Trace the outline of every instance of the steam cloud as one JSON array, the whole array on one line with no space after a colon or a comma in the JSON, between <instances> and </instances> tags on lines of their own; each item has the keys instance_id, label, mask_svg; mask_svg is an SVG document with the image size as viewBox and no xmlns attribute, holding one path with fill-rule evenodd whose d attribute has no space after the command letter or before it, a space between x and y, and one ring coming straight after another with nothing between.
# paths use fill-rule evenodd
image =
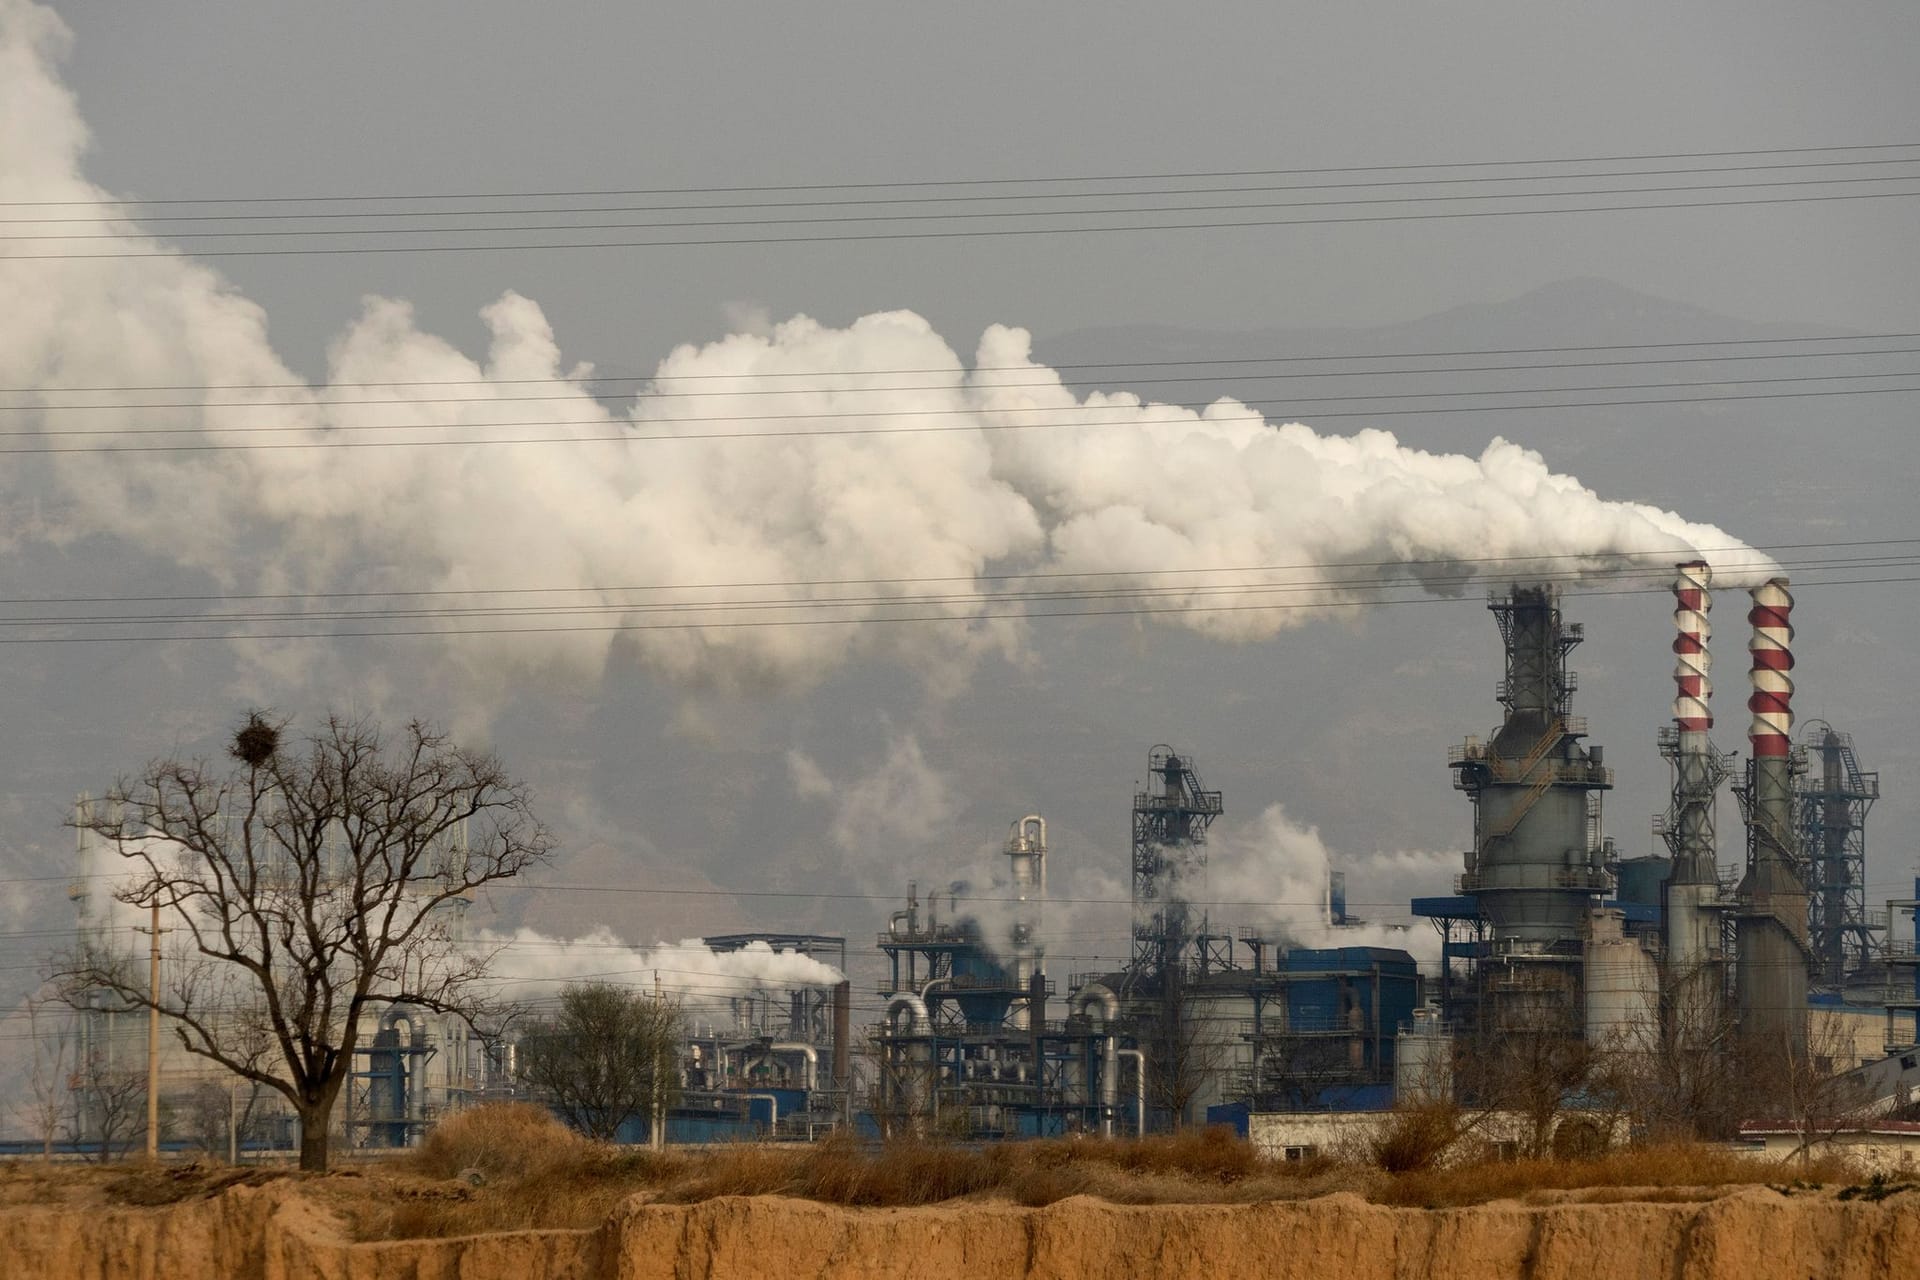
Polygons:
<instances>
[{"instance_id":1,"label":"steam cloud","mask_svg":"<svg viewBox=\"0 0 1920 1280\"><path fill-rule=\"evenodd\" d=\"M373 297L330 348L328 382L306 387L272 350L264 311L184 253L148 258L0 261L0 385L47 388L28 404L73 403L58 387L153 385L242 387L205 396L217 405L20 415L27 430L172 431L92 440L167 445L620 436L612 443L40 455L9 471L0 494L61 494L65 507L46 528L0 530L0 539L109 533L168 554L229 592L547 589L537 600L587 609L517 637L448 637L449 654L473 671L504 662L597 677L620 650L674 681L730 687L800 687L858 655L892 656L926 670L963 671L976 654L1019 649L1023 625L1010 606L985 602L990 573L1102 574L1100 588L1154 589L1165 620L1230 641L1259 640L1412 569L1439 592L1488 556L1517 571L1617 568L1619 552L1656 564L1704 550L1727 578L1764 576L1765 560L1719 530L1646 505L1604 500L1524 447L1496 438L1478 458L1418 452L1375 430L1344 438L1273 422L1228 399L1196 411L1117 394L1078 395L1031 357L1027 332L995 325L980 338L972 368L917 314L872 314L839 329L803 317L669 353L651 382L616 413L593 396L586 366L567 363L538 304L508 291L482 313L492 339L482 360L419 328L406 302ZM0 163L13 201L104 200L80 173L87 129L56 70L70 37L52 12L21 0L0 0ZM1275 597L1302 609L1186 611L1226 602L1187 569L1311 565L1287 576L1313 592ZM788 601L848 596L831 626L776 626ZM525 615L482 611L445 626L522 626ZM680 584L821 582L860 586L698 589ZM458 598L485 611L524 607L529 596ZM43 433L22 443L71 450L90 438ZM967 625L873 625L903 612ZM164 248L150 237L112 246L132 254Z\"/></svg>"},{"instance_id":2,"label":"steam cloud","mask_svg":"<svg viewBox=\"0 0 1920 1280\"><path fill-rule=\"evenodd\" d=\"M1355 873L1389 882L1402 891L1442 893L1459 865L1459 853L1395 851L1336 858L1315 827L1298 822L1277 804L1267 807L1250 827L1219 830L1208 843L1207 888L1192 896L1245 906L1211 908L1218 921L1224 916L1272 930L1289 943L1308 947L1383 946L1411 951L1426 972L1434 972L1440 959L1438 934L1424 925L1408 928L1370 924L1333 927L1328 915L1328 874L1337 866L1349 873L1349 892L1355 886Z\"/></svg>"},{"instance_id":3,"label":"steam cloud","mask_svg":"<svg viewBox=\"0 0 1920 1280\"><path fill-rule=\"evenodd\" d=\"M632 946L604 927L578 939L560 940L523 928L510 933L481 933L475 937L476 946L495 951L491 971L514 1001L523 1001L551 994L566 983L596 981L647 987L657 973L662 991L689 1004L710 1003L757 992L837 985L845 976L835 967L794 951L776 951L766 942L753 942L735 951L716 951L697 938L645 947Z\"/></svg>"}]
</instances>

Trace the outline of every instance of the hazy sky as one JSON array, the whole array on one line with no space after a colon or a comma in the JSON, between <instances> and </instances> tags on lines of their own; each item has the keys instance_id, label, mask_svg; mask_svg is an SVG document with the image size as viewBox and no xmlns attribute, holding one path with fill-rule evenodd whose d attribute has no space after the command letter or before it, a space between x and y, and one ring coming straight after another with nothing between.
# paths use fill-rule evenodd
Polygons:
<instances>
[{"instance_id":1,"label":"hazy sky","mask_svg":"<svg viewBox=\"0 0 1920 1280\"><path fill-rule=\"evenodd\" d=\"M89 173L109 187L146 196L657 188L1460 162L1901 142L1920 109L1909 53L1920 41L1920 15L1910 5L1682 4L1132 5L527 5L480 3L63 5L79 36L70 74L98 140ZM569 349L600 363L645 369L671 343L716 334L728 302L840 320L899 305L922 312L959 343L994 320L1045 333L1101 321L1229 327L1380 325L1574 276L1599 276L1745 318L1874 328L1910 327L1919 277L1907 202L1877 201L1752 209L1160 235L474 258L465 255L229 264L227 271L270 310L283 353L305 369L367 290L414 298L433 330L471 339L476 310L509 286L542 300Z\"/></svg>"},{"instance_id":2,"label":"hazy sky","mask_svg":"<svg viewBox=\"0 0 1920 1280\"><path fill-rule=\"evenodd\" d=\"M1340 5L533 5L470 3L57 5L75 40L60 73L92 135L80 169L99 188L146 199L632 189L1296 169L1902 143L1920 115L1920 17L1909 4ZM948 625L937 642L869 633L712 653L635 639L581 655L508 652L484 639L10 646L0 693L0 867L14 877L65 873L64 805L159 751L211 749L245 704L429 715L494 744L535 786L567 852L549 879L578 888L504 900L504 915L560 935L603 922L638 942L747 926L842 929L862 948L888 908L852 899L729 897L726 890L884 894L966 864L1029 810L1054 818L1058 883L1091 900L1125 894L1126 803L1154 742L1177 742L1227 794L1222 885L1283 900L1317 829L1372 918L1403 918L1406 893L1444 891L1471 826L1444 765L1447 744L1494 723L1498 649L1476 587L1462 600L1340 614L1275 634L1224 637L1143 619ZM1149 360L1169 352L1400 351L1920 330L1920 204L1879 199L1749 207L1132 234L801 245L215 259L211 278L144 261L96 273L17 262L0 282L36 304L0 333L10 385L248 382L428 368L651 374L676 346L744 332L796 367L858 368L850 349L968 364L989 325L1024 327L1040 361ZM638 566L669 582L719 563L690 547L731 548L775 577L974 576L1005 562L1094 566L1128 498L1178 489L1188 507L1156 524L1221 557L1235 493L1277 528L1346 465L1327 450L1270 473L1196 449L1063 455L933 437L848 451L863 488L805 460L752 477L733 462L593 476L454 459L242 460L233 455L24 462L1 482L0 595L39 598L567 583ZM1530 447L1610 500L1650 503L1759 546L1915 537L1913 396L1884 394L1715 406L1303 420L1329 436L1384 425L1418 448L1478 456L1496 434ZM1805 591L1801 710L1852 730L1888 790L1873 827L1875 896L1900 888L1914 848L1914 583ZM1609 824L1626 853L1643 853L1667 783L1651 742L1670 697L1666 598L1585 597L1582 704L1622 781ZM57 99L17 90L0 122L0 192L67 182ZM1728 592L1717 615L1720 745L1744 748L1744 600ZM14 885L0 996L21 990L62 887ZM1124 912L1088 903L1057 926L1063 972L1124 950ZM11 58L59 38L20 0L0 0ZM1542 489L1510 522L1523 530L1576 521L1570 503ZM926 318L931 333L842 329L896 308ZM682 356L682 370L733 370L740 344ZM809 337L769 327L802 313L826 326ZM1259 488L1305 476L1297 505ZM1214 387L1159 393L1198 407Z\"/></svg>"}]
</instances>

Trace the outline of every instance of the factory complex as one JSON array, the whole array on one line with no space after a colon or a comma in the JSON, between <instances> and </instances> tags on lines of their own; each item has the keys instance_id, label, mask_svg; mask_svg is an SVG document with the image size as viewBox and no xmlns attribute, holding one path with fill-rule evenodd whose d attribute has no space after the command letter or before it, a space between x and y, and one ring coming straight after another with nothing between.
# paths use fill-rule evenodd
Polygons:
<instances>
[{"instance_id":1,"label":"factory complex","mask_svg":"<svg viewBox=\"0 0 1920 1280\"><path fill-rule=\"evenodd\" d=\"M1538 1115L1572 1143L1648 1130L1720 1138L1793 1131L1792 1100L1818 1096L1889 1123L1920 1087L1920 973L1912 925L1917 899L1867 902L1866 818L1880 791L1845 733L1822 721L1793 722L1793 599L1783 578L1748 588L1748 749L1725 752L1711 736L1712 573L1703 561L1675 569L1674 717L1652 743L1671 770L1671 804L1654 822L1667 854L1622 858L1602 818L1613 772L1578 714L1569 655L1584 637L1550 581L1503 585L1488 602L1505 655L1498 727L1453 746L1444 762L1473 812L1473 837L1450 895L1414 898L1407 948L1350 927L1343 876L1331 872L1310 938L1237 925L1204 892L1209 830L1226 812L1226 797L1205 785L1189 744L1152 746L1130 813L1131 952L1107 971L1063 972L1048 965L1048 823L1042 814L1012 815L993 885L911 883L871 936L882 979L856 1006L845 937L760 931L703 938L715 958L803 957L838 980L739 980L686 1001L676 1100L655 1126L636 1116L621 1133L629 1141L811 1140L836 1131L996 1140L1075 1134L1126 1135L1226 1123L1292 1156L1312 1152L1397 1106L1437 1103ZM510 1038L483 1041L459 1020L392 1005L365 1026L338 1125L353 1148L412 1146L440 1118L481 1101L526 1096ZM175 1099L217 1086L233 1108L261 1108L242 1145L289 1146L291 1118L171 1052L162 1078ZM82 1034L106 1055L144 1052L145 1014L87 1011ZM1714 821L1722 787L1738 798L1740 830L1726 840Z\"/></svg>"}]
</instances>

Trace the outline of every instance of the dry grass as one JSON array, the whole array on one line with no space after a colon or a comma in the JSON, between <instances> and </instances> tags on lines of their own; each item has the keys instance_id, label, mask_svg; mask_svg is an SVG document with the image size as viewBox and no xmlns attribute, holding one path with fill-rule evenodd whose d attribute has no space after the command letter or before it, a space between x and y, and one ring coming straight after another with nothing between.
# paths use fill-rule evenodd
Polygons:
<instances>
[{"instance_id":1,"label":"dry grass","mask_svg":"<svg viewBox=\"0 0 1920 1280\"><path fill-rule=\"evenodd\" d=\"M1037 1207L1082 1194L1130 1204L1231 1202L1299 1198L1353 1182L1328 1179L1332 1161L1269 1163L1225 1130L1199 1130L1132 1141L1061 1139L977 1146L938 1142L863 1143L843 1136L805 1146L738 1145L663 1154L604 1147L578 1138L531 1107L478 1107L442 1125L401 1167L426 1179L395 1186L375 1206L338 1204L363 1238L401 1238L535 1227L584 1227L600 1222L619 1201L636 1194L684 1204L726 1196L782 1195L858 1207L902 1207L984 1197ZM475 1168L485 1176L475 1186L459 1179Z\"/></svg>"},{"instance_id":2,"label":"dry grass","mask_svg":"<svg viewBox=\"0 0 1920 1280\"><path fill-rule=\"evenodd\" d=\"M592 1146L541 1107L525 1103L497 1103L466 1110L433 1127L419 1148L405 1159L411 1169L431 1178L454 1178L469 1170L478 1170L487 1179L506 1177L520 1179L577 1164Z\"/></svg>"},{"instance_id":3,"label":"dry grass","mask_svg":"<svg viewBox=\"0 0 1920 1280\"><path fill-rule=\"evenodd\" d=\"M1477 1162L1446 1168L1408 1172L1383 1180L1370 1197L1381 1203L1425 1207L1451 1207L1514 1197L1537 1201L1556 1197L1552 1193L1579 1191L1583 1200L1706 1199L1727 1187L1797 1181L1808 1183L1848 1182L1854 1171L1839 1158L1825 1157L1806 1164L1781 1165L1748 1157L1724 1148L1698 1144L1670 1144L1630 1148L1588 1159L1549 1159Z\"/></svg>"},{"instance_id":4,"label":"dry grass","mask_svg":"<svg viewBox=\"0 0 1920 1280\"><path fill-rule=\"evenodd\" d=\"M851 1206L911 1206L972 1199L1042 1206L1079 1194L1123 1204L1240 1203L1301 1199L1345 1189L1390 1206L1452 1207L1499 1199L1613 1201L1708 1199L1728 1186L1773 1183L1847 1185L1853 1172L1837 1159L1782 1166L1704 1144L1648 1146L1593 1158L1436 1164L1435 1147L1450 1129L1410 1122L1345 1160L1270 1161L1225 1130L1195 1130L1138 1140L1068 1138L985 1145L927 1142L863 1143L842 1137L810 1145L740 1145L658 1153L587 1142L532 1106L498 1105L473 1109L438 1126L418 1152L318 1178L279 1170L184 1166L47 1169L43 1166L0 1166L0 1203L160 1204L217 1192L227 1185L289 1176L342 1217L360 1239L392 1239L597 1225L630 1196L687 1204L723 1196L780 1195Z\"/></svg>"}]
</instances>

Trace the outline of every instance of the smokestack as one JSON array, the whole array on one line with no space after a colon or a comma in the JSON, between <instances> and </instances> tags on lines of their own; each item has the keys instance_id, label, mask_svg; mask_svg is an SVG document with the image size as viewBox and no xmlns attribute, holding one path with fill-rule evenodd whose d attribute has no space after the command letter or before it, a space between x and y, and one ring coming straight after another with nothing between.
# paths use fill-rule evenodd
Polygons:
<instances>
[{"instance_id":1,"label":"smokestack","mask_svg":"<svg viewBox=\"0 0 1920 1280\"><path fill-rule=\"evenodd\" d=\"M1710 608L1711 569L1704 560L1679 564L1673 590L1676 600L1674 616L1677 634L1672 646L1677 658L1674 678L1677 690L1673 706L1675 724L1681 733L1706 734L1712 727L1709 641L1711 637Z\"/></svg>"},{"instance_id":2,"label":"smokestack","mask_svg":"<svg viewBox=\"0 0 1920 1280\"><path fill-rule=\"evenodd\" d=\"M851 1082L851 1015L850 982L844 979L832 989L832 1016L831 1077L835 1090L848 1090Z\"/></svg>"},{"instance_id":3,"label":"smokestack","mask_svg":"<svg viewBox=\"0 0 1920 1280\"><path fill-rule=\"evenodd\" d=\"M1676 1048L1700 1048L1713 1042L1724 1002L1715 810L1717 791L1726 774L1724 762L1711 744L1710 568L1703 560L1677 564L1674 585L1675 609L1673 730L1660 734L1661 751L1672 762L1672 790L1664 833L1673 860L1666 893L1666 981Z\"/></svg>"},{"instance_id":4,"label":"smokestack","mask_svg":"<svg viewBox=\"0 0 1920 1280\"><path fill-rule=\"evenodd\" d=\"M1792 679L1790 675L1794 662L1791 647L1794 634L1790 619L1793 603L1785 578L1774 578L1752 590L1753 607L1748 616L1752 627L1749 710L1753 713L1749 731L1752 753L1756 762L1765 759L1785 759L1790 755Z\"/></svg>"},{"instance_id":5,"label":"smokestack","mask_svg":"<svg viewBox=\"0 0 1920 1280\"><path fill-rule=\"evenodd\" d=\"M1803 1060L1807 1049L1808 929L1807 891L1795 864L1797 838L1793 820L1791 737L1792 723L1792 600L1785 578L1775 578L1751 590L1750 761L1747 789L1748 862L1737 932L1738 948L1736 982L1740 1031L1752 1046L1768 1056L1783 1050L1792 1060Z\"/></svg>"}]
</instances>

